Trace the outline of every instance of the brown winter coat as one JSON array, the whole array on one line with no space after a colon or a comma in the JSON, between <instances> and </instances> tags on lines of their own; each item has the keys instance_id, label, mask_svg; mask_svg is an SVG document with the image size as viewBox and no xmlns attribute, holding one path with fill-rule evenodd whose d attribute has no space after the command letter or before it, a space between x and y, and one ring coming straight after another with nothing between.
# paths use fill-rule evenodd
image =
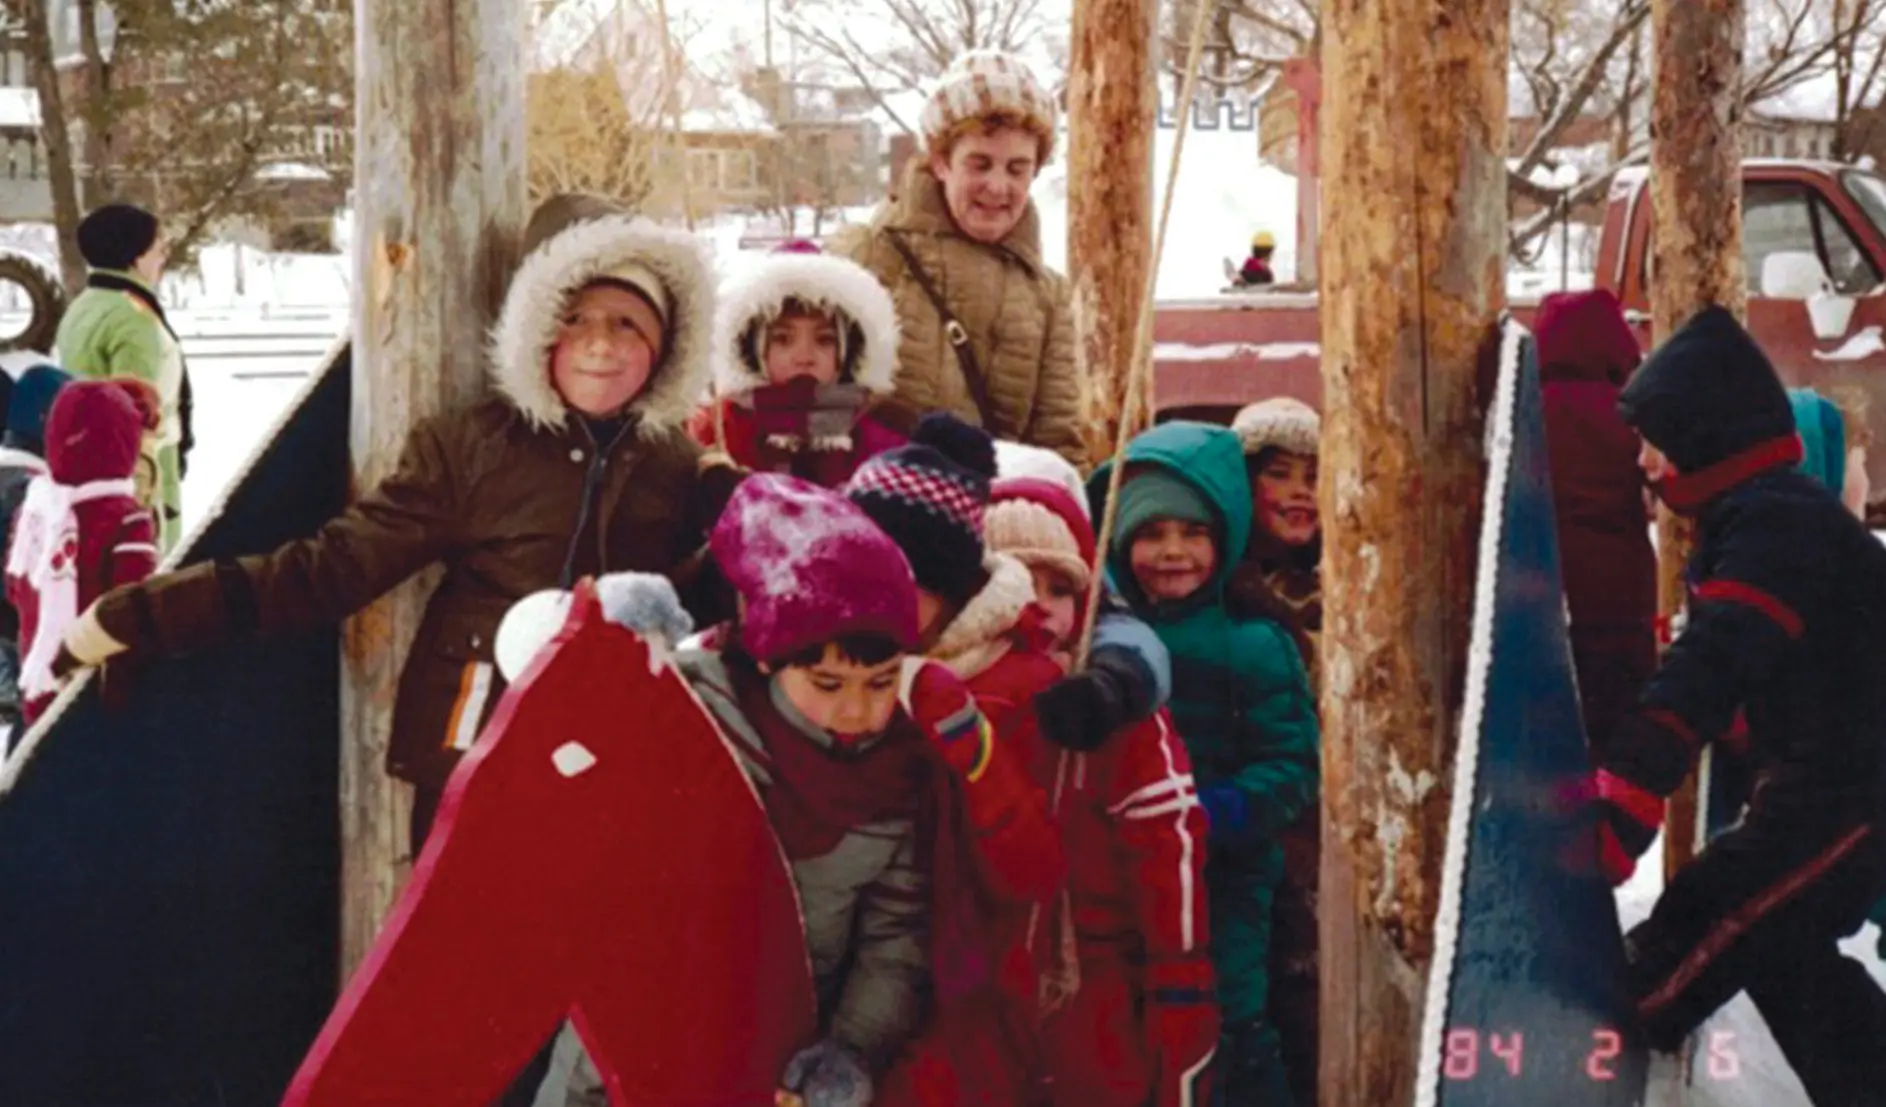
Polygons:
<instances>
[{"instance_id":1,"label":"brown winter coat","mask_svg":"<svg viewBox=\"0 0 1886 1107\"><path fill-rule=\"evenodd\" d=\"M906 242L967 332L991 402L995 426L987 428L998 437L1054 449L1079 466L1087 462L1078 427L1079 394L1068 282L1042 262L1039 213L1032 200L1019 224L1000 245L976 243L960 231L949 214L941 186L922 160L911 162L898 200L882 207L867 226L847 229L834 239L833 248L873 272L892 293L902 330L894 400L917 411L947 410L979 425L984 422L937 310L890 241L890 232L903 232Z\"/></svg>"},{"instance_id":2,"label":"brown winter coat","mask_svg":"<svg viewBox=\"0 0 1886 1107\"><path fill-rule=\"evenodd\" d=\"M439 787L498 699L502 684L493 667L495 630L510 605L532 592L569 584L568 575L627 570L676 572L702 544L707 506L696 495L698 450L681 431L705 384L711 308L707 260L694 236L614 215L572 225L531 228L534 245L514 277L492 338L491 369L496 396L422 422L409 436L396 472L309 538L225 565L202 564L114 592L100 602L100 624L131 647L178 654L207 648L246 632L268 634L339 621L429 565L442 563L445 574L428 604L399 684L387 766L392 775L425 787ZM671 293L669 350L631 410L630 425L600 457L587 423L569 415L548 379L547 356L567 294L630 257L654 269Z\"/></svg>"}]
</instances>

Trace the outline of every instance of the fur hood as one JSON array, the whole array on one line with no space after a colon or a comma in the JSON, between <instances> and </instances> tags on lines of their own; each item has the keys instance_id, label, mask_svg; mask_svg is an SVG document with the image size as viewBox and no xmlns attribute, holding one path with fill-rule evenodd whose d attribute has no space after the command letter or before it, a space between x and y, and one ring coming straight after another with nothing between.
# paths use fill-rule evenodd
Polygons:
<instances>
[{"instance_id":1,"label":"fur hood","mask_svg":"<svg viewBox=\"0 0 1886 1107\"><path fill-rule=\"evenodd\" d=\"M491 338L490 361L494 385L535 428L562 427L567 408L551 383L547 362L567 295L613 267L632 260L645 266L662 281L669 298L668 348L641 394L630 405L643 434L678 432L702 398L707 384L713 296L712 266L705 242L696 235L625 215L607 215L566 225L530 250L514 274Z\"/></svg>"},{"instance_id":2,"label":"fur hood","mask_svg":"<svg viewBox=\"0 0 1886 1107\"><path fill-rule=\"evenodd\" d=\"M943 663L963 679L970 679L985 670L1008 651L1010 644L1005 636L1021 619L1028 606L1036 600L1032 573L1022 561L1007 554L989 553L983 562L989 580L949 625L927 656Z\"/></svg>"},{"instance_id":3,"label":"fur hood","mask_svg":"<svg viewBox=\"0 0 1886 1107\"><path fill-rule=\"evenodd\" d=\"M870 271L843 257L808 253L772 253L756 259L722 282L714 335L715 384L724 396L746 392L766 384L763 367L752 365L742 339L756 322L776 318L789 298L844 315L853 326L848 340L855 345L853 381L875 395L888 395L894 388L900 335L896 309L890 294Z\"/></svg>"}]
</instances>

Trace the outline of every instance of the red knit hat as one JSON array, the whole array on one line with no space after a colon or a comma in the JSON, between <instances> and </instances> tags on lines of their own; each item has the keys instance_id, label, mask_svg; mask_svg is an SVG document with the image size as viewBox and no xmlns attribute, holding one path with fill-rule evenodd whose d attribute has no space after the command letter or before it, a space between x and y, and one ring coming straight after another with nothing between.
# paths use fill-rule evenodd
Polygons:
<instances>
[{"instance_id":1,"label":"red knit hat","mask_svg":"<svg viewBox=\"0 0 1886 1107\"><path fill-rule=\"evenodd\" d=\"M759 661L776 661L815 644L854 634L883 634L907 650L914 649L919 636L916 585L907 558L861 509L841 495L790 475L763 472L744 479L735 491L710 536L710 551L744 603L739 629L742 648Z\"/></svg>"}]
</instances>

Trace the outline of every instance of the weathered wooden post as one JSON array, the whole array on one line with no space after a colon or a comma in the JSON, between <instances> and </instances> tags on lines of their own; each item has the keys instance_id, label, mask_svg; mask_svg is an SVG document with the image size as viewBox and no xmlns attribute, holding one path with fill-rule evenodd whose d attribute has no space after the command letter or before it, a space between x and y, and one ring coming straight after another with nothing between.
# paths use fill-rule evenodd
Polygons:
<instances>
[{"instance_id":1,"label":"weathered wooden post","mask_svg":"<svg viewBox=\"0 0 1886 1107\"><path fill-rule=\"evenodd\" d=\"M1321 69L1315 58L1293 58L1284 63L1280 76L1281 83L1292 91L1296 98L1298 120L1298 138L1296 163L1297 199L1295 266L1294 284L1314 285L1318 278L1318 239L1320 232L1320 111L1322 95Z\"/></svg>"},{"instance_id":2,"label":"weathered wooden post","mask_svg":"<svg viewBox=\"0 0 1886 1107\"><path fill-rule=\"evenodd\" d=\"M1126 412L1129 376L1137 363L1136 324L1149 273L1153 240L1153 135L1159 108L1154 45L1158 5L1150 0L1075 0L1072 15L1072 53L1068 89L1068 257L1074 297L1077 340L1088 375L1084 385L1082 426L1089 455L1097 459L1112 456L1121 423L1142 427L1149 423L1150 389L1142 389L1138 412Z\"/></svg>"},{"instance_id":3,"label":"weathered wooden post","mask_svg":"<svg viewBox=\"0 0 1886 1107\"><path fill-rule=\"evenodd\" d=\"M1449 796L1469 634L1482 466L1475 365L1504 303L1508 0L1336 0L1323 6L1321 326L1325 402L1320 495L1325 529L1323 671L1322 1031L1319 1082L1322 1107L1362 1107L1412 1103L1425 976L1432 959Z\"/></svg>"},{"instance_id":4,"label":"weathered wooden post","mask_svg":"<svg viewBox=\"0 0 1886 1107\"><path fill-rule=\"evenodd\" d=\"M514 0L356 0L357 108L353 309L353 411L351 440L356 488L369 488L392 470L409 429L421 418L473 399L484 386L483 341L508 277L526 204L524 97L526 8ZM342 937L344 971L349 973L369 947L408 869L407 792L383 772L397 677L432 581L405 585L349 622L344 639L341 790L344 894Z\"/></svg>"},{"instance_id":5,"label":"weathered wooden post","mask_svg":"<svg viewBox=\"0 0 1886 1107\"><path fill-rule=\"evenodd\" d=\"M1743 0L1653 0L1652 11L1654 64L1650 187L1653 209L1650 293L1654 341L1661 342L1703 307L1716 303L1745 318L1748 279L1742 248L1742 195L1739 136L1745 9ZM1666 621L1684 605L1683 569L1692 544L1688 523L1659 506L1659 611ZM1664 857L1666 875L1690 861L1696 850L1697 790L1694 776L1672 799L1666 824Z\"/></svg>"}]
</instances>

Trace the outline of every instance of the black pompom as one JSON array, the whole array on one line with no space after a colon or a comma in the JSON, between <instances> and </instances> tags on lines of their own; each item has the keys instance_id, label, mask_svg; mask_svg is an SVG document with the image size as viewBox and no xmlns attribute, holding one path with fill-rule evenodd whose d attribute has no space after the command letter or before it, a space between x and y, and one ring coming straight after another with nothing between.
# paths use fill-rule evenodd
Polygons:
<instances>
[{"instance_id":1,"label":"black pompom","mask_svg":"<svg viewBox=\"0 0 1886 1107\"><path fill-rule=\"evenodd\" d=\"M966 422L951 413L933 412L922 417L912 437L912 443L931 447L961 467L992 481L998 472L993 437L985 431Z\"/></svg>"}]
</instances>

